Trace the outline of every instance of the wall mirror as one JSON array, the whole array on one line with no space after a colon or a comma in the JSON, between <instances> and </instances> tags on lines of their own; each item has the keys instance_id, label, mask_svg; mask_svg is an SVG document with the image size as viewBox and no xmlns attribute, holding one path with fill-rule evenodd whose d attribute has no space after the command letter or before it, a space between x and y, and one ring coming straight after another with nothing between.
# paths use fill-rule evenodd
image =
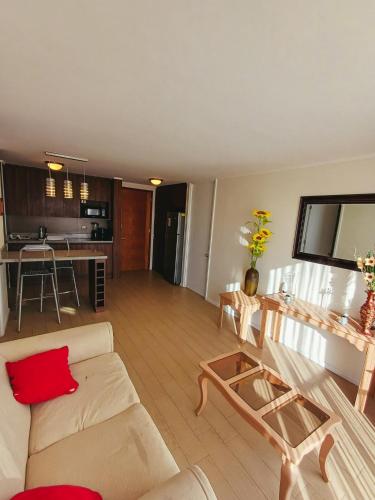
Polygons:
<instances>
[{"instance_id":1,"label":"wall mirror","mask_svg":"<svg viewBox=\"0 0 375 500\"><path fill-rule=\"evenodd\" d=\"M368 250L374 249L375 243L375 194L363 194L359 195L342 195L301 197L293 253L293 258L349 269L356 270L355 255L364 256Z\"/></svg>"}]
</instances>

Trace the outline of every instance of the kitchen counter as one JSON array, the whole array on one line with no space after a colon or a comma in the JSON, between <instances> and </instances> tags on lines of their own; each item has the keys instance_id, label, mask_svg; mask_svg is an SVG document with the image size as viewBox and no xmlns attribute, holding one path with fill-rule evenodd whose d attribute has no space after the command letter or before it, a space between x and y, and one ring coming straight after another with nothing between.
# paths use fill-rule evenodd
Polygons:
<instances>
[{"instance_id":1,"label":"kitchen counter","mask_svg":"<svg viewBox=\"0 0 375 500\"><path fill-rule=\"evenodd\" d=\"M113 240L94 240L82 238L71 238L67 237L70 245L79 244L113 244ZM36 239L7 239L6 244L40 244L42 240ZM46 239L46 243L57 244L61 244L65 242L64 237L60 240L56 240L54 239L50 240Z\"/></svg>"}]
</instances>

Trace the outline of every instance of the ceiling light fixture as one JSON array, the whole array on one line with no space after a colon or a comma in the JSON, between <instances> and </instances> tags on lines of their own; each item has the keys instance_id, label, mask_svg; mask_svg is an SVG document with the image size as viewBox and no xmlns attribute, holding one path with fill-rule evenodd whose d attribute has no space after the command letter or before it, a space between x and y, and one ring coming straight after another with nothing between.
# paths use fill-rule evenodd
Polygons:
<instances>
[{"instance_id":1,"label":"ceiling light fixture","mask_svg":"<svg viewBox=\"0 0 375 500\"><path fill-rule=\"evenodd\" d=\"M84 162L88 162L88 159L80 157L76 157L63 154L59 153L50 152L46 151L45 154L46 156L50 156L59 158L77 161Z\"/></svg>"},{"instance_id":2,"label":"ceiling light fixture","mask_svg":"<svg viewBox=\"0 0 375 500\"><path fill-rule=\"evenodd\" d=\"M163 179L157 178L156 178L152 177L154 178L149 178L149 182L153 185L155 186L159 186L163 181Z\"/></svg>"},{"instance_id":3,"label":"ceiling light fixture","mask_svg":"<svg viewBox=\"0 0 375 500\"><path fill-rule=\"evenodd\" d=\"M51 170L55 171L59 171L63 168L64 164L63 163L53 162L46 161L45 164L46 162L47 167Z\"/></svg>"}]
</instances>

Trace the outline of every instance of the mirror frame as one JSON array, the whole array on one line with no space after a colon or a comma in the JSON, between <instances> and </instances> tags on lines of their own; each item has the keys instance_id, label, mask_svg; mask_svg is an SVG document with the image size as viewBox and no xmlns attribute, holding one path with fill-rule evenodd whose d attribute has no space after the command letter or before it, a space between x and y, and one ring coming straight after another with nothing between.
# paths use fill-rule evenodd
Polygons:
<instances>
[{"instance_id":1,"label":"mirror frame","mask_svg":"<svg viewBox=\"0 0 375 500\"><path fill-rule=\"evenodd\" d=\"M330 195L308 196L304 196L300 197L298 216L293 249L292 257L296 259L308 261L320 264L359 271L354 260L341 259L327 256L320 256L299 251L299 247L302 239L304 222L305 222L306 210L307 205L312 204L375 204L375 193L371 193L367 194Z\"/></svg>"}]
</instances>

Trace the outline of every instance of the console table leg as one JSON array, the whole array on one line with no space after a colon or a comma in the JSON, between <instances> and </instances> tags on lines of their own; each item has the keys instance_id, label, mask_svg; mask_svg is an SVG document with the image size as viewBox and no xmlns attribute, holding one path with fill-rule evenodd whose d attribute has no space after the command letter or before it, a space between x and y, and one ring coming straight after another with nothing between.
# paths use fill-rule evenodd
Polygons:
<instances>
[{"instance_id":1,"label":"console table leg","mask_svg":"<svg viewBox=\"0 0 375 500\"><path fill-rule=\"evenodd\" d=\"M281 472L280 483L279 496L279 500L289 500L291 496L291 492L294 484L296 473L296 466L285 457L283 455L282 460Z\"/></svg>"},{"instance_id":2,"label":"console table leg","mask_svg":"<svg viewBox=\"0 0 375 500\"><path fill-rule=\"evenodd\" d=\"M276 311L274 313L274 321L272 333L272 338L274 342L279 342L280 336L281 323L282 315L280 312Z\"/></svg>"},{"instance_id":3,"label":"console table leg","mask_svg":"<svg viewBox=\"0 0 375 500\"><path fill-rule=\"evenodd\" d=\"M374 370L375 370L375 345L368 345L365 352L365 359L363 369L355 403L355 408L363 413L365 409L368 394L369 394L371 384Z\"/></svg>"},{"instance_id":4,"label":"console table leg","mask_svg":"<svg viewBox=\"0 0 375 500\"><path fill-rule=\"evenodd\" d=\"M251 316L251 312L246 308L241 312L240 323L240 329L239 338L241 342L246 342L247 338L247 334L249 322Z\"/></svg>"},{"instance_id":5,"label":"console table leg","mask_svg":"<svg viewBox=\"0 0 375 500\"><path fill-rule=\"evenodd\" d=\"M218 327L221 328L223 323L224 307L224 305L222 301L220 303L220 308L218 322Z\"/></svg>"},{"instance_id":6,"label":"console table leg","mask_svg":"<svg viewBox=\"0 0 375 500\"><path fill-rule=\"evenodd\" d=\"M263 348L267 327L268 321L270 315L270 311L271 310L264 308L262 312L261 319L259 342L258 344L259 348Z\"/></svg>"},{"instance_id":7,"label":"console table leg","mask_svg":"<svg viewBox=\"0 0 375 500\"><path fill-rule=\"evenodd\" d=\"M201 397L200 402L195 412L198 417L203 411L207 403L208 390L207 388L208 378L203 374L205 373L201 373L198 377L198 382L200 390Z\"/></svg>"},{"instance_id":8,"label":"console table leg","mask_svg":"<svg viewBox=\"0 0 375 500\"><path fill-rule=\"evenodd\" d=\"M329 481L326 470L326 460L328 455L334 444L334 439L331 434L327 434L321 446L319 454L319 461L321 473L322 476L324 481L327 482Z\"/></svg>"}]
</instances>

